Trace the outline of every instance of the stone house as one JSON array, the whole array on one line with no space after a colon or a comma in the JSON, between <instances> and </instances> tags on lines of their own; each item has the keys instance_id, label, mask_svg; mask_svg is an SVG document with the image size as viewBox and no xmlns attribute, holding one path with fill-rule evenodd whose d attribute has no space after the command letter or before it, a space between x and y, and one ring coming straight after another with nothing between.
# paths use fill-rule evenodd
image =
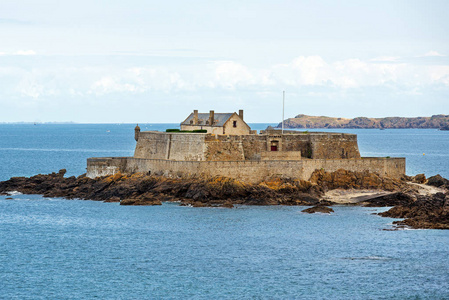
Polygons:
<instances>
[{"instance_id":1,"label":"stone house","mask_svg":"<svg viewBox=\"0 0 449 300\"><path fill-rule=\"evenodd\" d=\"M207 130L207 133L222 135L247 135L251 133L251 129L248 125L243 119L243 110L239 110L239 113L216 113L212 110L208 113L198 113L198 110L194 110L181 124L181 130L185 130L189 131L196 130Z\"/></svg>"}]
</instances>

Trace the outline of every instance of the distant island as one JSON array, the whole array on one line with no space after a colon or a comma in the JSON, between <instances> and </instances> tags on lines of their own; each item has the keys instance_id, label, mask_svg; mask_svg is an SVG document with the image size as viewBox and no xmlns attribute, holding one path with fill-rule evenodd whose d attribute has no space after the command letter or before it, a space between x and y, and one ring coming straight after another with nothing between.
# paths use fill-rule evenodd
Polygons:
<instances>
[{"instance_id":1,"label":"distant island","mask_svg":"<svg viewBox=\"0 0 449 300\"><path fill-rule=\"evenodd\" d=\"M53 121L43 122L37 121L33 122L25 121L16 121L14 122L0 122L0 124L5 124L22 125L28 125L32 124L36 125L47 124L53 125L72 124L77 124L76 122L70 121Z\"/></svg>"},{"instance_id":2,"label":"distant island","mask_svg":"<svg viewBox=\"0 0 449 300\"><path fill-rule=\"evenodd\" d=\"M395 117L375 118L359 117L351 119L322 116L311 116L300 114L293 118L285 119L284 124L285 128L367 128L389 129L410 128L431 128L445 130L449 130L449 115L434 115L430 117L417 117L413 118L403 117ZM277 128L281 128L283 123L279 123Z\"/></svg>"}]
</instances>

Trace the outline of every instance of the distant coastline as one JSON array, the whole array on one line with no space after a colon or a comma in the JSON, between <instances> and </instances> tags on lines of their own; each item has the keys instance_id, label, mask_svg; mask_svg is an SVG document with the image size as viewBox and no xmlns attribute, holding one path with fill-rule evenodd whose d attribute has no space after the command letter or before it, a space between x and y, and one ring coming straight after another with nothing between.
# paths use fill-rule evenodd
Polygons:
<instances>
[{"instance_id":1,"label":"distant coastline","mask_svg":"<svg viewBox=\"0 0 449 300\"><path fill-rule=\"evenodd\" d=\"M23 125L21 124L30 125L51 124L57 124L55 125L62 124L80 124L72 121L60 122L56 121L42 122L36 122L22 121L18 121L16 122L0 122L0 124L11 124L15 125L16 124Z\"/></svg>"},{"instance_id":2,"label":"distant coastline","mask_svg":"<svg viewBox=\"0 0 449 300\"><path fill-rule=\"evenodd\" d=\"M368 129L372 128L383 129L403 129L408 128L437 129L448 130L445 128L449 128L449 115L434 115L430 117L416 117L412 118L406 117L395 117L375 118L359 117L351 119L322 116L311 116L300 114L292 118L284 120L284 124L285 128L335 128L339 129L344 128L364 128ZM279 123L277 128L281 127L283 123Z\"/></svg>"}]
</instances>

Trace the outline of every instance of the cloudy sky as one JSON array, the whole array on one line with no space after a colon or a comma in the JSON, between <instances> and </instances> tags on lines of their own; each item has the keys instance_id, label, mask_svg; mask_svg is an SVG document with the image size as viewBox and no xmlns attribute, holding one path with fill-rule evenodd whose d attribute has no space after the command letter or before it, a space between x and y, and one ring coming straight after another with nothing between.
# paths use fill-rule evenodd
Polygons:
<instances>
[{"instance_id":1,"label":"cloudy sky","mask_svg":"<svg viewBox=\"0 0 449 300\"><path fill-rule=\"evenodd\" d=\"M1 0L0 5L0 122L27 121L122 122L179 122L193 110L227 112L244 109L247 122L280 122L282 114L282 90L286 91L286 118L299 114L324 115L340 117L427 116L440 113L449 114L449 0L306 1L259 1L229 0L224 1L72 0Z\"/></svg>"}]
</instances>

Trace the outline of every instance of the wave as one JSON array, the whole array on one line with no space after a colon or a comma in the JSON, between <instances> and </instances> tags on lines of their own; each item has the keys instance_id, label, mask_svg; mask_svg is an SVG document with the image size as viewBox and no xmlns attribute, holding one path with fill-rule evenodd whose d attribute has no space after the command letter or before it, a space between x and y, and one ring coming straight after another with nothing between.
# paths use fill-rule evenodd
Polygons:
<instances>
[{"instance_id":1,"label":"wave","mask_svg":"<svg viewBox=\"0 0 449 300\"><path fill-rule=\"evenodd\" d=\"M22 193L17 191L10 191L5 193L9 196L22 195Z\"/></svg>"},{"instance_id":2,"label":"wave","mask_svg":"<svg viewBox=\"0 0 449 300\"><path fill-rule=\"evenodd\" d=\"M344 257L341 259L352 260L368 260L381 261L392 260L392 258L391 257L373 256L365 256L361 257Z\"/></svg>"}]
</instances>

